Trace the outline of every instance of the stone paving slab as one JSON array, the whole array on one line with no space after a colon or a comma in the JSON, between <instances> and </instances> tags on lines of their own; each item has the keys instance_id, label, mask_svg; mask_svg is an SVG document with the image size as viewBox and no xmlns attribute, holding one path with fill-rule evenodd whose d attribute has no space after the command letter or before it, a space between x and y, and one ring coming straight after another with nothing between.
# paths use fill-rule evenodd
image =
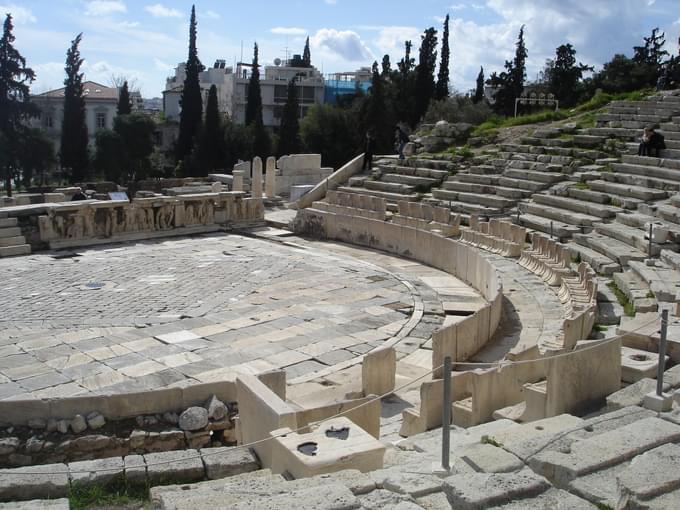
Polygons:
<instances>
[{"instance_id":1,"label":"stone paving slab","mask_svg":"<svg viewBox=\"0 0 680 510\"><path fill-rule=\"evenodd\" d=\"M423 310L423 298L434 309L443 309L438 291L446 292L449 303L471 298L481 306L479 294L464 283L444 272L386 254L335 243L321 243L288 236L285 245L275 238L260 239L238 235L208 234L196 237L85 248L75 258L53 259L51 252L0 261L0 291L8 304L0 321L0 399L46 398L152 389L177 384L231 380L239 373L257 373L275 368L285 369L290 379L312 377L317 371L326 375L375 348L407 328L426 341L445 317L429 314L414 323L408 321Z\"/></svg>"}]
</instances>

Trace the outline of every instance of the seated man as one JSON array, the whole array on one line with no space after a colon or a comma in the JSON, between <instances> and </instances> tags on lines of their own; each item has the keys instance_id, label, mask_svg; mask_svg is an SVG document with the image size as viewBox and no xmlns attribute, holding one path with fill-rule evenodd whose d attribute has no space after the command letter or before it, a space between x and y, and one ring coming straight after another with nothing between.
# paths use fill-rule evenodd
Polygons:
<instances>
[{"instance_id":1,"label":"seated man","mask_svg":"<svg viewBox=\"0 0 680 510\"><path fill-rule=\"evenodd\" d=\"M660 151L666 148L663 135L655 132L655 128L652 126L644 127L643 135L639 146L638 153L639 156L643 156L660 157Z\"/></svg>"}]
</instances>

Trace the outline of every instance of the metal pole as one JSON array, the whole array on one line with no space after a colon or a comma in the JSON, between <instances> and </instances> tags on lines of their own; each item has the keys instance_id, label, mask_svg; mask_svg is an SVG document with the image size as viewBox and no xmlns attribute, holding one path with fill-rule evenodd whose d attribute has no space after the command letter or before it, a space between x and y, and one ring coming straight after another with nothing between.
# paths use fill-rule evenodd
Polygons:
<instances>
[{"instance_id":1,"label":"metal pole","mask_svg":"<svg viewBox=\"0 0 680 510\"><path fill-rule=\"evenodd\" d=\"M550 234L551 240L554 240L553 229L553 221L551 221L550 224Z\"/></svg>"},{"instance_id":2,"label":"metal pole","mask_svg":"<svg viewBox=\"0 0 680 510\"><path fill-rule=\"evenodd\" d=\"M657 370L657 384L656 393L661 398L663 390L663 377L665 366L666 343L668 316L668 310L665 308L662 312L661 325L661 330L659 346L659 358Z\"/></svg>"},{"instance_id":3,"label":"metal pole","mask_svg":"<svg viewBox=\"0 0 680 510\"><path fill-rule=\"evenodd\" d=\"M447 471L450 471L450 463L449 459L450 455L450 433L451 411L451 376L452 362L451 357L447 356L444 360L443 375L443 382L444 386L443 397L442 424L442 468Z\"/></svg>"},{"instance_id":4,"label":"metal pole","mask_svg":"<svg viewBox=\"0 0 680 510\"><path fill-rule=\"evenodd\" d=\"M517 97L515 100L514 115L514 117L517 117L518 105L519 100Z\"/></svg>"},{"instance_id":5,"label":"metal pole","mask_svg":"<svg viewBox=\"0 0 680 510\"><path fill-rule=\"evenodd\" d=\"M648 258L652 259L652 244L653 228L653 224L654 223L650 222L649 227L649 234L648 253Z\"/></svg>"}]
</instances>

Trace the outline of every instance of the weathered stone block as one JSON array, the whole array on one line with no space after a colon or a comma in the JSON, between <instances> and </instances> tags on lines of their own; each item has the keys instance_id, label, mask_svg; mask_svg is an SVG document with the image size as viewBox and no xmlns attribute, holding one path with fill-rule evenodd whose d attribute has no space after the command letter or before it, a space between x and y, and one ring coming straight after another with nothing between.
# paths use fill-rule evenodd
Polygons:
<instances>
[{"instance_id":1,"label":"weathered stone block","mask_svg":"<svg viewBox=\"0 0 680 510\"><path fill-rule=\"evenodd\" d=\"M259 470L260 466L254 455L248 450L241 448L236 448L223 447L219 448L204 448L200 450L201 457L205 467L207 478L212 480L216 479L225 478L240 474Z\"/></svg>"}]
</instances>

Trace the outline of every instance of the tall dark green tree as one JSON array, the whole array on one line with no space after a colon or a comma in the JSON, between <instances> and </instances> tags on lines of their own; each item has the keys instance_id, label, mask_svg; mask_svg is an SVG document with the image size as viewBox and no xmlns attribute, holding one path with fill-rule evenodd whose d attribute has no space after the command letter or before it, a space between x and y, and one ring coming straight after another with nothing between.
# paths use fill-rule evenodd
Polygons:
<instances>
[{"instance_id":1,"label":"tall dark green tree","mask_svg":"<svg viewBox=\"0 0 680 510\"><path fill-rule=\"evenodd\" d=\"M311 55L309 43L309 37L307 37L306 40L303 52L302 60L304 68L305 67L311 67Z\"/></svg>"},{"instance_id":2,"label":"tall dark green tree","mask_svg":"<svg viewBox=\"0 0 680 510\"><path fill-rule=\"evenodd\" d=\"M381 65L381 73L382 77L386 79L390 77L392 69L391 70L391 65L390 58L389 54L385 54L383 57Z\"/></svg>"},{"instance_id":3,"label":"tall dark green tree","mask_svg":"<svg viewBox=\"0 0 680 510\"><path fill-rule=\"evenodd\" d=\"M259 59L259 52L257 43L255 43L252 64L251 73L248 85L246 110L245 117L245 123L248 127L259 120L262 124L262 102L260 82Z\"/></svg>"},{"instance_id":4,"label":"tall dark green tree","mask_svg":"<svg viewBox=\"0 0 680 510\"><path fill-rule=\"evenodd\" d=\"M480 71L477 77L476 82L476 86L473 98L473 103L476 104L484 99L484 83L485 85L484 71L483 67L480 67Z\"/></svg>"},{"instance_id":5,"label":"tall dark green tree","mask_svg":"<svg viewBox=\"0 0 680 510\"><path fill-rule=\"evenodd\" d=\"M363 106L362 117L362 124L365 131L370 131L374 139L376 153L386 153L391 152L394 140L394 128L396 121L393 115L393 109L389 107L388 102L387 89L385 80L380 73L378 63L374 62L372 69L372 74L371 87L367 98Z\"/></svg>"},{"instance_id":6,"label":"tall dark green tree","mask_svg":"<svg viewBox=\"0 0 680 510\"><path fill-rule=\"evenodd\" d=\"M421 36L421 45L419 53L419 61L415 71L416 75L414 103L415 107L410 123L412 126L419 122L426 112L430 102L434 96L435 88L434 72L436 67L437 53L436 49L437 45L437 31L432 27L426 29L423 36Z\"/></svg>"},{"instance_id":7,"label":"tall dark green tree","mask_svg":"<svg viewBox=\"0 0 680 510\"><path fill-rule=\"evenodd\" d=\"M82 38L82 32L73 40L67 53L65 69L66 73L64 96L64 108L62 124L60 156L61 167L66 170L72 183L81 182L86 179L89 162L88 145L88 134L86 122L86 114L83 84L83 74L79 71L84 60L80 57L79 45Z\"/></svg>"},{"instance_id":8,"label":"tall dark green tree","mask_svg":"<svg viewBox=\"0 0 680 510\"><path fill-rule=\"evenodd\" d=\"M449 96L449 70L450 60L449 37L449 15L447 14L444 24L441 49L440 64L435 92L435 100L441 100Z\"/></svg>"},{"instance_id":9,"label":"tall dark green tree","mask_svg":"<svg viewBox=\"0 0 680 510\"><path fill-rule=\"evenodd\" d=\"M650 37L643 37L644 45L634 47L634 55L632 59L641 69L639 74L645 74L647 77L646 85L655 85L661 72L661 65L663 61L669 54L664 48L665 44L665 32L659 33L659 28L654 28L651 33Z\"/></svg>"},{"instance_id":10,"label":"tall dark green tree","mask_svg":"<svg viewBox=\"0 0 680 510\"><path fill-rule=\"evenodd\" d=\"M117 106L117 115L123 115L130 114L132 110L132 105L131 103L127 79L120 89L118 101Z\"/></svg>"},{"instance_id":11,"label":"tall dark green tree","mask_svg":"<svg viewBox=\"0 0 680 510\"><path fill-rule=\"evenodd\" d=\"M225 152L224 143L224 128L219 110L216 85L212 85L209 90L206 108L205 119L197 151L197 164L191 169L189 169L188 175L193 176L204 176L216 170L224 167Z\"/></svg>"},{"instance_id":12,"label":"tall dark green tree","mask_svg":"<svg viewBox=\"0 0 680 510\"><path fill-rule=\"evenodd\" d=\"M185 78L180 100L181 107L179 133L176 145L176 154L177 160L184 160L193 150L202 119L202 98L199 77L199 73L205 69L199 59L196 45L197 27L195 12L195 8L192 4L189 32L189 48L185 71Z\"/></svg>"},{"instance_id":13,"label":"tall dark green tree","mask_svg":"<svg viewBox=\"0 0 680 510\"><path fill-rule=\"evenodd\" d=\"M300 109L297 94L297 88L295 84L295 78L289 81L287 92L287 99L283 109L279 135L278 156L300 153L301 148L301 143L299 129L299 111Z\"/></svg>"},{"instance_id":14,"label":"tall dark green tree","mask_svg":"<svg viewBox=\"0 0 680 510\"><path fill-rule=\"evenodd\" d=\"M556 58L548 61L544 73L544 78L548 86L549 91L558 99L561 105L568 106L572 106L577 102L581 89L581 82L584 72L593 71L592 67L576 62L576 51L570 43L556 48Z\"/></svg>"},{"instance_id":15,"label":"tall dark green tree","mask_svg":"<svg viewBox=\"0 0 680 510\"><path fill-rule=\"evenodd\" d=\"M31 185L33 179L39 173L41 178L39 182L44 183L44 172L51 166L54 161L54 147L52 142L42 129L23 127L19 142L17 162L21 172L21 178L24 186L27 187Z\"/></svg>"},{"instance_id":16,"label":"tall dark green tree","mask_svg":"<svg viewBox=\"0 0 680 510\"><path fill-rule=\"evenodd\" d=\"M17 141L20 135L22 118L32 113L32 109L29 100L29 84L36 78L33 70L26 66L26 60L14 47L15 37L12 33L13 29L12 16L7 14L3 27L3 34L0 40L0 136L3 142L2 151L3 155L0 159L0 171L5 182L5 188L8 196L12 196L12 178L16 177Z\"/></svg>"},{"instance_id":17,"label":"tall dark green tree","mask_svg":"<svg viewBox=\"0 0 680 510\"><path fill-rule=\"evenodd\" d=\"M526 59L528 54L524 41L524 25L522 25L518 36L514 60L505 62L505 71L498 75L495 72L490 79L490 84L496 88L494 108L497 112L508 116L513 114L514 110L515 98L520 97L524 87L524 82L526 78Z\"/></svg>"}]
</instances>

